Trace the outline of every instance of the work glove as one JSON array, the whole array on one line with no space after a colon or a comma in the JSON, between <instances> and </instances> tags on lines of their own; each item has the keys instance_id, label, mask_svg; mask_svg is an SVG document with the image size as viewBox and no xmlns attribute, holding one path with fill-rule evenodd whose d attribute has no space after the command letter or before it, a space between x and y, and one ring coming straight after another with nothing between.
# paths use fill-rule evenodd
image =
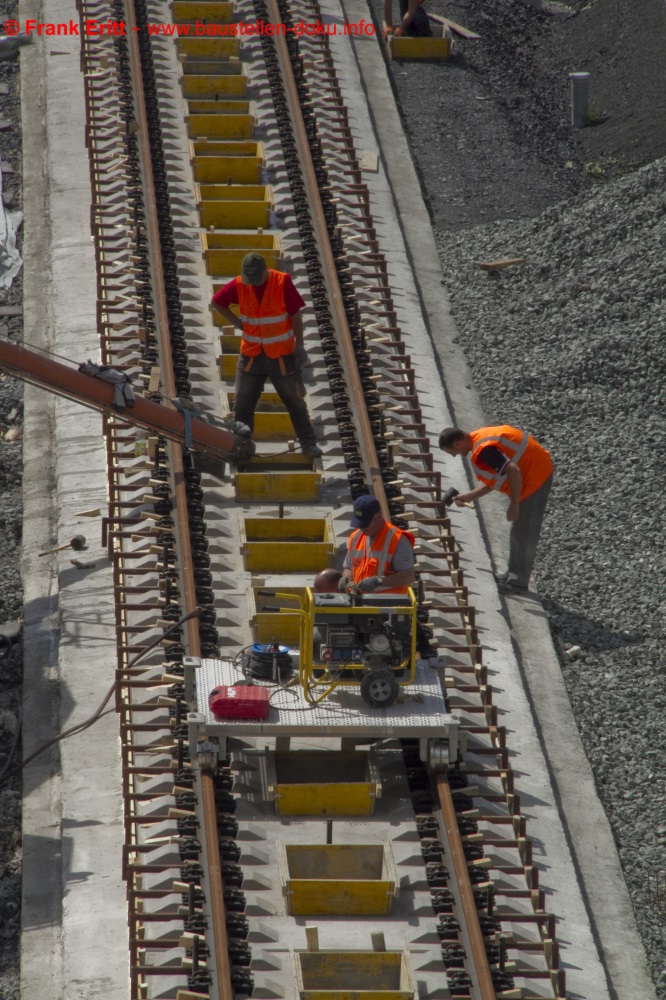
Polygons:
<instances>
[{"instance_id":1,"label":"work glove","mask_svg":"<svg viewBox=\"0 0 666 1000\"><path fill-rule=\"evenodd\" d=\"M377 576L372 576L362 579L358 585L362 593L373 593L381 584L380 578Z\"/></svg>"},{"instance_id":2,"label":"work glove","mask_svg":"<svg viewBox=\"0 0 666 1000\"><path fill-rule=\"evenodd\" d=\"M293 358L295 363L299 369L302 368L309 363L309 357L304 347L299 345L295 349L293 353Z\"/></svg>"},{"instance_id":3,"label":"work glove","mask_svg":"<svg viewBox=\"0 0 666 1000\"><path fill-rule=\"evenodd\" d=\"M351 583L351 579L343 574L338 582L337 588L340 593L347 593L348 588Z\"/></svg>"}]
</instances>

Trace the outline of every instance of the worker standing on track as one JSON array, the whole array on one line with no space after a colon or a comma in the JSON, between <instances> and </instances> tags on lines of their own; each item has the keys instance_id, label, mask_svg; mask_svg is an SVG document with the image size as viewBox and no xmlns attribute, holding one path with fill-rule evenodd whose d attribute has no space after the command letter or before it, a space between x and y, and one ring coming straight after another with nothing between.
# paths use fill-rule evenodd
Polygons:
<instances>
[{"instance_id":1,"label":"worker standing on track","mask_svg":"<svg viewBox=\"0 0 666 1000\"><path fill-rule=\"evenodd\" d=\"M264 257L257 253L250 253L243 258L240 275L233 279L213 296L212 306L242 334L239 359L236 374L234 412L235 419L254 429L254 414L267 377L271 381L290 416L303 453L311 458L323 455L316 442L316 437L305 401L306 392L300 370L308 361L303 342L303 326L300 312L306 304L292 283L290 276L267 267ZM229 307L234 304L239 305L239 316L235 315Z\"/></svg>"},{"instance_id":2,"label":"worker standing on track","mask_svg":"<svg viewBox=\"0 0 666 1000\"><path fill-rule=\"evenodd\" d=\"M346 592L351 584L356 584L361 592L368 593L376 591L398 593L406 593L415 579L414 556L414 535L395 526L383 519L379 500L369 495L363 495L356 500L353 507L353 516L350 527L356 529L348 539L348 549L338 587L341 592Z\"/></svg>"},{"instance_id":3,"label":"worker standing on track","mask_svg":"<svg viewBox=\"0 0 666 1000\"><path fill-rule=\"evenodd\" d=\"M439 447L451 456L470 456L474 473L483 485L467 493L457 495L453 501L458 506L478 499L496 489L510 497L506 518L511 523L508 571L498 578L498 588L502 593L509 594L524 592L528 589L546 506L552 483L553 465L550 455L529 433L507 425L485 427L469 432L456 428L445 428L439 436Z\"/></svg>"},{"instance_id":4,"label":"worker standing on track","mask_svg":"<svg viewBox=\"0 0 666 1000\"><path fill-rule=\"evenodd\" d=\"M385 41L390 33L399 36L422 37L432 37L432 32L427 14L422 5L422 0L399 0L400 14L401 20L399 25L393 27L393 0L384 0L384 20L386 27L382 35Z\"/></svg>"}]
</instances>

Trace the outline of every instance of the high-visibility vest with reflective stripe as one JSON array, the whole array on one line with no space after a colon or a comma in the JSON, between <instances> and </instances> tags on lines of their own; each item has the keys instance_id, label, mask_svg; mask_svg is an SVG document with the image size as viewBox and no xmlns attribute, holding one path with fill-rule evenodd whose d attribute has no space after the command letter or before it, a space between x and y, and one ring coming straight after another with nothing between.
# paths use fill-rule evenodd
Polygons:
<instances>
[{"instance_id":1,"label":"high-visibility vest with reflective stripe","mask_svg":"<svg viewBox=\"0 0 666 1000\"><path fill-rule=\"evenodd\" d=\"M254 286L244 284L240 275L236 280L239 303L239 314L243 327L240 352L248 356L257 356L263 350L266 355L272 358L293 354L296 344L292 328L292 320L286 308L284 287L287 275L269 268L269 277L259 303Z\"/></svg>"},{"instance_id":2,"label":"high-visibility vest with reflective stripe","mask_svg":"<svg viewBox=\"0 0 666 1000\"><path fill-rule=\"evenodd\" d=\"M414 535L386 522L372 540L359 529L352 533L348 541L348 549L351 565L353 583L358 583L371 576L379 576L384 578L385 583L389 583L391 574L388 569L400 539L404 534L414 546ZM408 586L389 589L382 585L382 592L401 593L407 593Z\"/></svg>"},{"instance_id":3,"label":"high-visibility vest with reflective stripe","mask_svg":"<svg viewBox=\"0 0 666 1000\"><path fill-rule=\"evenodd\" d=\"M543 485L553 472L553 465L549 452L540 445L529 433L507 425L500 425L481 428L469 433L474 445L470 456L475 475L485 485L494 490L510 495L510 485L507 474L500 475L479 465L479 457L483 449L488 446L495 446L512 462L519 467L522 477L520 501L523 501Z\"/></svg>"}]
</instances>

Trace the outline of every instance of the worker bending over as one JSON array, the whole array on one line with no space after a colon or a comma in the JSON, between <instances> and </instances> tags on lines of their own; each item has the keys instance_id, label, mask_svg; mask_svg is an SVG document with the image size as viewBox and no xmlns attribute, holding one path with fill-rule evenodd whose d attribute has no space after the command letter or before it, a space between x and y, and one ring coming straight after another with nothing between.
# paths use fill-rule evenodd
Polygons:
<instances>
[{"instance_id":1,"label":"worker bending over","mask_svg":"<svg viewBox=\"0 0 666 1000\"><path fill-rule=\"evenodd\" d=\"M422 0L399 0L400 16L400 23L394 26L392 13L393 9L393 0L384 0L384 20L386 27L383 34L384 40L390 34L418 37L430 37L432 32L427 14L422 5Z\"/></svg>"},{"instance_id":2,"label":"worker bending over","mask_svg":"<svg viewBox=\"0 0 666 1000\"><path fill-rule=\"evenodd\" d=\"M382 516L379 501L370 495L364 495L355 500L350 528L356 529L348 539L348 549L338 587L341 592L346 592L350 585L355 584L363 594L378 591L404 594L415 580L414 555L414 536L386 521Z\"/></svg>"},{"instance_id":3,"label":"worker bending over","mask_svg":"<svg viewBox=\"0 0 666 1000\"><path fill-rule=\"evenodd\" d=\"M322 456L305 402L306 391L301 375L301 369L308 359L303 342L303 326L300 312L306 305L287 274L268 268L261 254L251 253L243 258L240 275L234 278L214 295L211 305L242 334L235 384L234 418L253 430L255 409L268 377L290 415L303 454L312 457ZM234 304L239 305L239 316L235 315L229 307Z\"/></svg>"},{"instance_id":4,"label":"worker bending over","mask_svg":"<svg viewBox=\"0 0 666 1000\"><path fill-rule=\"evenodd\" d=\"M470 456L474 475L484 484L467 493L457 495L453 501L458 506L478 499L496 489L510 497L506 518L511 523L508 571L497 579L500 592L509 594L527 590L534 562L546 506L552 483L553 465L550 455L529 433L507 425L497 425L466 432L458 428L445 428L439 436L439 447L451 456Z\"/></svg>"}]
</instances>

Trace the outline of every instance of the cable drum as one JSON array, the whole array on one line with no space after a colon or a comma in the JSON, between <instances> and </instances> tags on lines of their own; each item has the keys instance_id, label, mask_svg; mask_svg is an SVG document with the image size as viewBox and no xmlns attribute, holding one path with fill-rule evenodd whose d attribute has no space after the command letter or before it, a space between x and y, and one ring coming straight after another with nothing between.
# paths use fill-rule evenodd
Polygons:
<instances>
[{"instance_id":1,"label":"cable drum","mask_svg":"<svg viewBox=\"0 0 666 1000\"><path fill-rule=\"evenodd\" d=\"M243 672L245 676L258 680L281 682L289 678L293 672L293 660L289 653L289 647L274 642L269 644L255 643L243 653Z\"/></svg>"}]
</instances>

